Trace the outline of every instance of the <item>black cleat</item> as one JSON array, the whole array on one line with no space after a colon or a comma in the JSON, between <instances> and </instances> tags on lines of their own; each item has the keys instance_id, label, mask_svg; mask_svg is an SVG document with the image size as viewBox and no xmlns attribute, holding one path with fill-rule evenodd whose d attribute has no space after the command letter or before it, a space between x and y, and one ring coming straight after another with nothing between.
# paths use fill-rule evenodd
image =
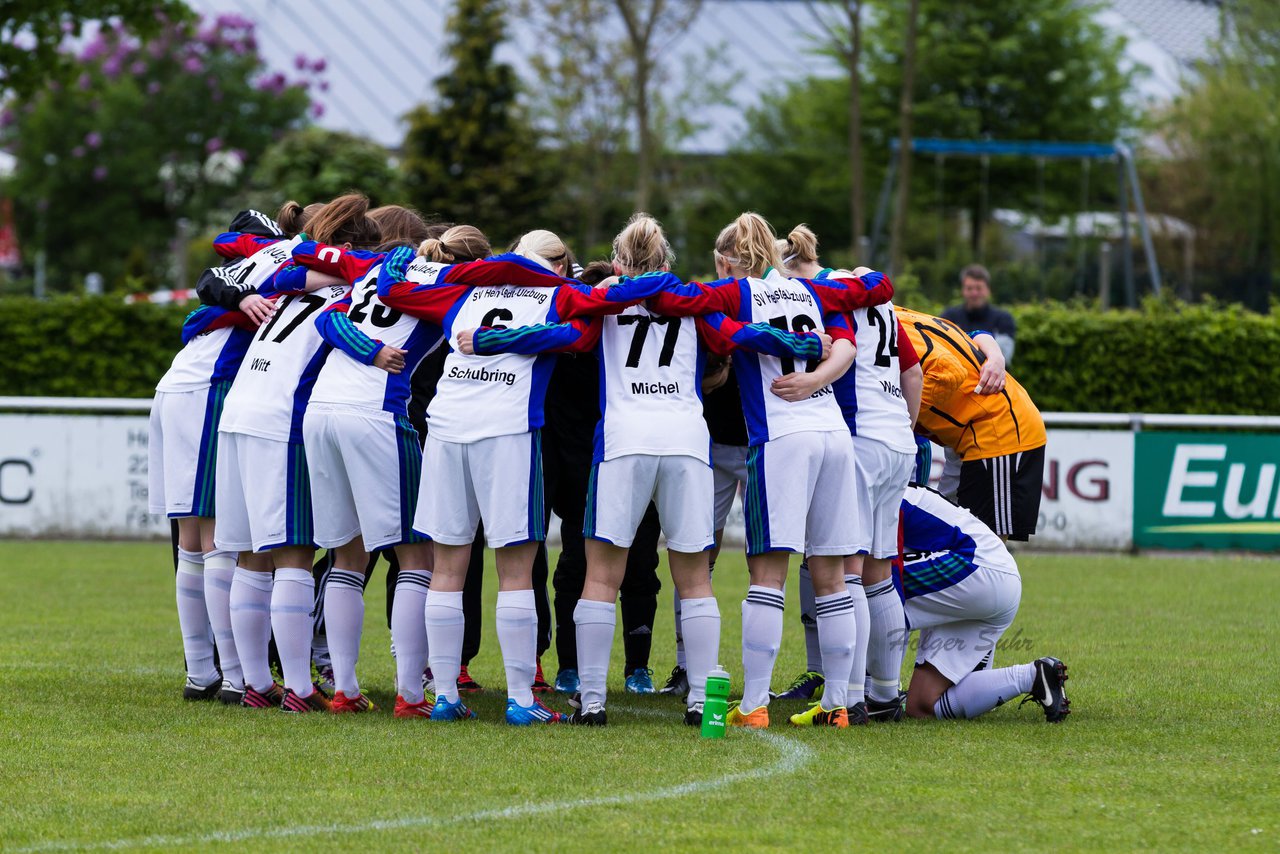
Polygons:
<instances>
[{"instance_id":1,"label":"black cleat","mask_svg":"<svg viewBox=\"0 0 1280 854\"><path fill-rule=\"evenodd\" d=\"M229 680L224 679L221 683L218 698L223 704L237 706L241 705L243 699L244 693L243 689L236 689Z\"/></svg>"},{"instance_id":2,"label":"black cleat","mask_svg":"<svg viewBox=\"0 0 1280 854\"><path fill-rule=\"evenodd\" d=\"M217 679L207 685L200 685L188 677L184 685L182 696L184 700L193 701L204 701L216 699L221 689L221 681Z\"/></svg>"},{"instance_id":3,"label":"black cleat","mask_svg":"<svg viewBox=\"0 0 1280 854\"><path fill-rule=\"evenodd\" d=\"M851 726L865 725L869 724L869 716L866 702L861 701L847 708L848 724Z\"/></svg>"},{"instance_id":4,"label":"black cleat","mask_svg":"<svg viewBox=\"0 0 1280 854\"><path fill-rule=\"evenodd\" d=\"M1037 702L1043 710L1047 721L1051 723L1061 722L1070 712L1069 703L1062 684L1067 680L1067 666L1057 658L1043 657L1034 662L1035 676L1031 690L1020 705L1033 700Z\"/></svg>"},{"instance_id":5,"label":"black cleat","mask_svg":"<svg viewBox=\"0 0 1280 854\"><path fill-rule=\"evenodd\" d=\"M697 702L687 709L684 716L684 724L688 726L696 727L700 728L703 720L703 712L704 706L703 702Z\"/></svg>"},{"instance_id":6,"label":"black cleat","mask_svg":"<svg viewBox=\"0 0 1280 854\"><path fill-rule=\"evenodd\" d=\"M867 715L870 721L883 723L900 721L903 716L906 693L900 693L895 700L883 702L868 698L866 702ZM851 724L852 722L852 710L851 712Z\"/></svg>"},{"instance_id":7,"label":"black cleat","mask_svg":"<svg viewBox=\"0 0 1280 854\"><path fill-rule=\"evenodd\" d=\"M663 687L657 692L662 695L685 697L689 691L689 683L686 669L677 665L672 669L671 673Z\"/></svg>"},{"instance_id":8,"label":"black cleat","mask_svg":"<svg viewBox=\"0 0 1280 854\"><path fill-rule=\"evenodd\" d=\"M604 706L598 703L590 703L584 708L577 708L568 718L568 723L577 725L586 726L602 727L607 725L607 718Z\"/></svg>"}]
</instances>

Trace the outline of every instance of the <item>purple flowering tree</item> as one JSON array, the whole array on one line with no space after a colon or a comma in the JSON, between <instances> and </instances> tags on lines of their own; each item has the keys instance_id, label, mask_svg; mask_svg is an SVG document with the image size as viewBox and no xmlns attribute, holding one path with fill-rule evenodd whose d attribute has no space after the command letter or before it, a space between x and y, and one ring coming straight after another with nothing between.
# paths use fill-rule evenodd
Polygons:
<instances>
[{"instance_id":1,"label":"purple flowering tree","mask_svg":"<svg viewBox=\"0 0 1280 854\"><path fill-rule=\"evenodd\" d=\"M2 191L15 200L20 237L26 256L43 247L47 251L50 288L69 287L90 271L102 272L113 286L133 288L172 283L166 281L176 220L186 217L197 230L217 225L236 204L261 153L288 131L305 125L319 105L312 102L311 91L319 89L325 62L301 57L291 75L269 70L259 50L253 23L238 15L170 20L161 13L159 24L144 41L120 22L105 22L90 38L64 42L61 50L75 72L41 90L11 99L0 113L0 146L17 157L17 168Z\"/></svg>"}]
</instances>

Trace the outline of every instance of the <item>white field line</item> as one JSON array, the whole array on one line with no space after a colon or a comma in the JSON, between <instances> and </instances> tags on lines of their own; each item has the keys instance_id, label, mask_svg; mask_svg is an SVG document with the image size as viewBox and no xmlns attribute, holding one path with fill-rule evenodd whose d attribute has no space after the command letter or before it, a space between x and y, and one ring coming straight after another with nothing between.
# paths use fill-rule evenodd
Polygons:
<instances>
[{"instance_id":1,"label":"white field line","mask_svg":"<svg viewBox=\"0 0 1280 854\"><path fill-rule=\"evenodd\" d=\"M509 820L600 806L625 805L678 798L706 793L747 781L763 779L795 773L813 758L813 750L801 742L767 732L746 730L752 735L763 740L778 753L777 759L768 765L727 774L718 777L656 788L646 791L548 802L528 803L449 816L423 815L345 824L323 824L236 829L189 835L156 835L107 840L58 841L11 849L14 853L82 850L113 850L137 848L183 848L201 845L299 837L362 833L415 828L440 827L476 822ZM673 719L673 715L655 710L627 708L626 714Z\"/></svg>"}]
</instances>

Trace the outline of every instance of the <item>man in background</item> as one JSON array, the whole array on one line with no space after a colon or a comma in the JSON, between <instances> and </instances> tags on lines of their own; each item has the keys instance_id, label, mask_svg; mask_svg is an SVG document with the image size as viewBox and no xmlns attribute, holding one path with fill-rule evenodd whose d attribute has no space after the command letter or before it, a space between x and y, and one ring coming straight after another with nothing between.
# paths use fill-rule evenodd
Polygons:
<instances>
[{"instance_id":1,"label":"man in background","mask_svg":"<svg viewBox=\"0 0 1280 854\"><path fill-rule=\"evenodd\" d=\"M1012 314L991 305L990 274L986 268L977 264L970 264L960 274L963 304L947 308L942 316L971 335L976 331L987 332L995 338L1007 362L1012 361L1015 347L1016 326Z\"/></svg>"}]
</instances>

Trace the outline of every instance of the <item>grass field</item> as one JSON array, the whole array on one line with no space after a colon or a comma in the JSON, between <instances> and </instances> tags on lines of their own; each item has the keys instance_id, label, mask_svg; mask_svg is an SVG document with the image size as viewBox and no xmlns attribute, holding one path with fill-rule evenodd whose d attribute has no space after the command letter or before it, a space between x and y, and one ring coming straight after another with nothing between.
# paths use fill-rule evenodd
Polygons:
<instances>
[{"instance_id":1,"label":"grass field","mask_svg":"<svg viewBox=\"0 0 1280 854\"><path fill-rule=\"evenodd\" d=\"M488 691L475 704L482 720L466 726L395 720L386 712L359 717L291 716L180 701L181 657L167 548L162 545L0 542L0 850L21 851L97 848L210 848L231 843L407 850L733 848L737 850L854 847L871 850L1280 848L1280 741L1277 648L1280 561L1025 555L1023 607L1011 632L1029 647L1002 654L1004 664L1053 653L1069 663L1073 715L1061 726L1046 725L1039 709L1008 704L976 722L917 722L835 731L795 731L777 711L767 733L733 731L724 742L705 742L680 724L678 701L622 695L620 643L616 643L608 729L511 729L499 723L504 692ZM389 707L393 674L380 583L370 585L361 677L370 695ZM725 623L721 657L738 680L739 606L746 574L727 558L715 574ZM792 594L777 684L802 668L803 647ZM672 665L669 591L663 590L653 667L662 675ZM489 635L472 672L487 686L503 683L496 639Z\"/></svg>"}]
</instances>

